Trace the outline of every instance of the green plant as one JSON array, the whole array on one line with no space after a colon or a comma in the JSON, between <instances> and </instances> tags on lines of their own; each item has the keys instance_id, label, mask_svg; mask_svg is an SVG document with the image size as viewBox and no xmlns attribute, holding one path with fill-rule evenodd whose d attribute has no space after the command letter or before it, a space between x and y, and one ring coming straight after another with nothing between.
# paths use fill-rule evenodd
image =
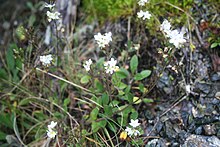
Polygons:
<instances>
[{"instance_id":1,"label":"green plant","mask_svg":"<svg viewBox=\"0 0 220 147\"><path fill-rule=\"evenodd\" d=\"M104 21L109 20L115 20L119 18L132 15L133 13L136 2L135 0L104 0L106 1L100 0L84 0L82 1L83 7L83 12L84 10L87 14L87 19L90 20L96 19L103 23Z\"/></svg>"}]
</instances>

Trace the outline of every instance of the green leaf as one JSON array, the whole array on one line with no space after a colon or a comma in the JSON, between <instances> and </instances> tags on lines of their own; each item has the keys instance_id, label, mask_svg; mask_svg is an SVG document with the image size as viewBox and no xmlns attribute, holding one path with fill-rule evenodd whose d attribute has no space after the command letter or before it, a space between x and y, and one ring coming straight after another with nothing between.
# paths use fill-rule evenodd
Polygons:
<instances>
[{"instance_id":1,"label":"green leaf","mask_svg":"<svg viewBox=\"0 0 220 147\"><path fill-rule=\"evenodd\" d=\"M134 96L129 92L127 93L126 94L123 98L125 99L123 100L127 100L130 104L131 103L133 102L133 98Z\"/></svg>"},{"instance_id":2,"label":"green leaf","mask_svg":"<svg viewBox=\"0 0 220 147\"><path fill-rule=\"evenodd\" d=\"M143 101L145 103L151 103L155 101L152 99L144 98Z\"/></svg>"},{"instance_id":3,"label":"green leaf","mask_svg":"<svg viewBox=\"0 0 220 147\"><path fill-rule=\"evenodd\" d=\"M58 119L59 121L59 119L63 119L63 114L59 112L54 112L53 115L54 113L54 117ZM44 118L48 116L47 115L41 114L42 117L41 118L42 122L44 120L42 119L46 119Z\"/></svg>"},{"instance_id":4,"label":"green leaf","mask_svg":"<svg viewBox=\"0 0 220 147\"><path fill-rule=\"evenodd\" d=\"M134 55L131 59L130 64L130 68L133 75L137 69L138 65L138 59L137 55Z\"/></svg>"},{"instance_id":5,"label":"green leaf","mask_svg":"<svg viewBox=\"0 0 220 147\"><path fill-rule=\"evenodd\" d=\"M45 119L45 115L44 115L43 111L41 111L37 110L33 112L33 116L37 118L39 121L43 121ZM58 112L57 111L57 113L58 113Z\"/></svg>"},{"instance_id":6,"label":"green leaf","mask_svg":"<svg viewBox=\"0 0 220 147\"><path fill-rule=\"evenodd\" d=\"M119 88L119 89L123 89L127 87L127 85L122 82L121 83L121 78L119 78L115 73L112 77L112 81L113 85Z\"/></svg>"},{"instance_id":7,"label":"green leaf","mask_svg":"<svg viewBox=\"0 0 220 147\"><path fill-rule=\"evenodd\" d=\"M138 81L138 80L142 80L147 77L150 76L151 72L150 70L145 70L140 73L137 73L134 78L134 79Z\"/></svg>"},{"instance_id":8,"label":"green leaf","mask_svg":"<svg viewBox=\"0 0 220 147\"><path fill-rule=\"evenodd\" d=\"M92 131L93 133L97 132L100 128L104 128L106 125L107 124L106 120L102 120L98 122L94 121L92 123Z\"/></svg>"},{"instance_id":9,"label":"green leaf","mask_svg":"<svg viewBox=\"0 0 220 147\"><path fill-rule=\"evenodd\" d=\"M18 105L21 106L29 104L30 101L31 103L32 99L24 98L26 99L22 99L19 103Z\"/></svg>"},{"instance_id":10,"label":"green leaf","mask_svg":"<svg viewBox=\"0 0 220 147\"><path fill-rule=\"evenodd\" d=\"M145 93L145 88L143 84L141 82L138 86L140 91L143 93Z\"/></svg>"},{"instance_id":11,"label":"green leaf","mask_svg":"<svg viewBox=\"0 0 220 147\"><path fill-rule=\"evenodd\" d=\"M218 43L214 42L216 43L212 43L211 46L211 48L214 48L218 46Z\"/></svg>"},{"instance_id":12,"label":"green leaf","mask_svg":"<svg viewBox=\"0 0 220 147\"><path fill-rule=\"evenodd\" d=\"M133 97L133 100L134 104L138 104L142 102L142 100L138 97Z\"/></svg>"},{"instance_id":13,"label":"green leaf","mask_svg":"<svg viewBox=\"0 0 220 147\"><path fill-rule=\"evenodd\" d=\"M103 57L99 59L96 63L96 64L99 69L103 67L103 62L104 64L105 58Z\"/></svg>"},{"instance_id":14,"label":"green leaf","mask_svg":"<svg viewBox=\"0 0 220 147\"><path fill-rule=\"evenodd\" d=\"M131 85L130 85L128 86L127 86L124 92L127 94L129 93L131 89Z\"/></svg>"},{"instance_id":15,"label":"green leaf","mask_svg":"<svg viewBox=\"0 0 220 147\"><path fill-rule=\"evenodd\" d=\"M6 71L4 70L6 69L0 68L0 78L3 79L8 79L8 75Z\"/></svg>"},{"instance_id":16,"label":"green leaf","mask_svg":"<svg viewBox=\"0 0 220 147\"><path fill-rule=\"evenodd\" d=\"M67 107L70 103L71 102L70 98L66 98L64 101L63 106L66 111L67 111Z\"/></svg>"},{"instance_id":17,"label":"green leaf","mask_svg":"<svg viewBox=\"0 0 220 147\"><path fill-rule=\"evenodd\" d=\"M66 98L64 101L63 105L66 106L69 104L70 104L70 98Z\"/></svg>"},{"instance_id":18,"label":"green leaf","mask_svg":"<svg viewBox=\"0 0 220 147\"><path fill-rule=\"evenodd\" d=\"M127 87L127 85L122 82L120 82L117 87L120 89L123 89Z\"/></svg>"},{"instance_id":19,"label":"green leaf","mask_svg":"<svg viewBox=\"0 0 220 147\"><path fill-rule=\"evenodd\" d=\"M112 107L108 105L105 105L104 108L105 115L110 116L113 114L112 109Z\"/></svg>"},{"instance_id":20,"label":"green leaf","mask_svg":"<svg viewBox=\"0 0 220 147\"><path fill-rule=\"evenodd\" d=\"M118 106L119 102L120 101L114 100L112 102L111 100L110 106L114 106L112 107L117 106Z\"/></svg>"},{"instance_id":21,"label":"green leaf","mask_svg":"<svg viewBox=\"0 0 220 147\"><path fill-rule=\"evenodd\" d=\"M97 90L96 92L101 92L105 89L104 88L102 84L99 80L96 79L95 82L95 86Z\"/></svg>"},{"instance_id":22,"label":"green leaf","mask_svg":"<svg viewBox=\"0 0 220 147\"><path fill-rule=\"evenodd\" d=\"M130 116L131 117L129 118L134 120L138 118L138 112L137 111L133 111Z\"/></svg>"},{"instance_id":23,"label":"green leaf","mask_svg":"<svg viewBox=\"0 0 220 147\"><path fill-rule=\"evenodd\" d=\"M114 123L110 122L109 121L107 125L109 129L115 133L116 133L117 129L117 128Z\"/></svg>"},{"instance_id":24,"label":"green leaf","mask_svg":"<svg viewBox=\"0 0 220 147\"><path fill-rule=\"evenodd\" d=\"M34 6L32 2L27 2L26 4L28 8L32 10L33 8L34 10Z\"/></svg>"},{"instance_id":25,"label":"green leaf","mask_svg":"<svg viewBox=\"0 0 220 147\"><path fill-rule=\"evenodd\" d=\"M86 75L82 77L80 81L83 85L84 84L88 83L91 78L89 75Z\"/></svg>"},{"instance_id":26,"label":"green leaf","mask_svg":"<svg viewBox=\"0 0 220 147\"><path fill-rule=\"evenodd\" d=\"M129 75L129 73L126 69L122 68L121 69L115 72L116 76L120 78L120 79L124 79L128 77Z\"/></svg>"},{"instance_id":27,"label":"green leaf","mask_svg":"<svg viewBox=\"0 0 220 147\"><path fill-rule=\"evenodd\" d=\"M126 117L121 118L123 117L117 117L117 121L120 125L125 126L127 125L127 120L123 118L125 118Z\"/></svg>"},{"instance_id":28,"label":"green leaf","mask_svg":"<svg viewBox=\"0 0 220 147\"><path fill-rule=\"evenodd\" d=\"M7 49L6 60L7 64L10 71L11 71L15 70L15 61L13 53L13 48L17 48L18 47L14 44L11 44L8 50Z\"/></svg>"},{"instance_id":29,"label":"green leaf","mask_svg":"<svg viewBox=\"0 0 220 147\"><path fill-rule=\"evenodd\" d=\"M109 97L105 92L102 96L102 103L103 105L107 105L109 102Z\"/></svg>"},{"instance_id":30,"label":"green leaf","mask_svg":"<svg viewBox=\"0 0 220 147\"><path fill-rule=\"evenodd\" d=\"M97 107L93 109L90 114L90 120L92 121L96 120L99 112L99 109Z\"/></svg>"},{"instance_id":31,"label":"green leaf","mask_svg":"<svg viewBox=\"0 0 220 147\"><path fill-rule=\"evenodd\" d=\"M29 18L28 23L28 27L32 27L36 20L36 17L33 13Z\"/></svg>"}]
</instances>

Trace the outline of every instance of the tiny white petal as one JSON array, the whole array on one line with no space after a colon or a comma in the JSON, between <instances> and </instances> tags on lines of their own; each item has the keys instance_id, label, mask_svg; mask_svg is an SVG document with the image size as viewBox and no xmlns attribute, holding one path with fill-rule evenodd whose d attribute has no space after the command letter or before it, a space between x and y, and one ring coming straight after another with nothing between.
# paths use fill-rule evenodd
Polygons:
<instances>
[{"instance_id":1,"label":"tiny white petal","mask_svg":"<svg viewBox=\"0 0 220 147\"><path fill-rule=\"evenodd\" d=\"M128 127L127 126L125 130L129 136L132 136L133 135L133 131L132 128Z\"/></svg>"},{"instance_id":2,"label":"tiny white petal","mask_svg":"<svg viewBox=\"0 0 220 147\"><path fill-rule=\"evenodd\" d=\"M138 3L139 6L144 6L147 2L148 4L148 0L140 0Z\"/></svg>"},{"instance_id":3,"label":"tiny white petal","mask_svg":"<svg viewBox=\"0 0 220 147\"><path fill-rule=\"evenodd\" d=\"M100 48L103 48L110 43L111 40L112 42L112 33L111 32L107 32L109 33L105 33L103 36L101 33L99 33L96 35L94 35L95 40L96 40L98 45L99 45Z\"/></svg>"},{"instance_id":4,"label":"tiny white petal","mask_svg":"<svg viewBox=\"0 0 220 147\"><path fill-rule=\"evenodd\" d=\"M169 42L171 43L177 48L181 47L182 44L186 42L186 40L184 36L183 37L184 34L183 33L178 31L179 30L173 30L169 33L171 34L168 34L170 39Z\"/></svg>"},{"instance_id":5,"label":"tiny white petal","mask_svg":"<svg viewBox=\"0 0 220 147\"><path fill-rule=\"evenodd\" d=\"M46 66L50 65L53 59L51 54L47 55L40 56L40 63L41 61L43 65Z\"/></svg>"},{"instance_id":6,"label":"tiny white petal","mask_svg":"<svg viewBox=\"0 0 220 147\"><path fill-rule=\"evenodd\" d=\"M56 20L60 19L60 15L62 15L60 13L56 11L54 12L47 11L47 14L46 12L48 19L49 23L51 20Z\"/></svg>"},{"instance_id":7,"label":"tiny white petal","mask_svg":"<svg viewBox=\"0 0 220 147\"><path fill-rule=\"evenodd\" d=\"M112 73L116 71L120 68L117 66L116 67L117 62L118 61L113 59L115 58L111 58L110 61L105 62L104 64L106 71L106 73L114 74Z\"/></svg>"},{"instance_id":8,"label":"tiny white petal","mask_svg":"<svg viewBox=\"0 0 220 147\"><path fill-rule=\"evenodd\" d=\"M161 25L160 28L160 30L164 31L166 34L169 34L171 30L171 26L170 22L167 22L169 21L165 19Z\"/></svg>"},{"instance_id":9,"label":"tiny white petal","mask_svg":"<svg viewBox=\"0 0 220 147\"><path fill-rule=\"evenodd\" d=\"M148 11L145 11L145 12L141 10L137 13L138 18L142 18L143 20L148 19L150 19L151 15Z\"/></svg>"},{"instance_id":10,"label":"tiny white petal","mask_svg":"<svg viewBox=\"0 0 220 147\"><path fill-rule=\"evenodd\" d=\"M53 137L54 139L57 134L57 132L51 129L48 129L47 131L47 135L48 137L53 139Z\"/></svg>"},{"instance_id":11,"label":"tiny white petal","mask_svg":"<svg viewBox=\"0 0 220 147\"><path fill-rule=\"evenodd\" d=\"M138 124L138 119L135 120L131 119L131 122L128 124L130 125L134 128L135 128L141 124L139 122Z\"/></svg>"},{"instance_id":12,"label":"tiny white petal","mask_svg":"<svg viewBox=\"0 0 220 147\"><path fill-rule=\"evenodd\" d=\"M92 60L90 59L86 61L84 65L83 65L86 71L89 71L90 69L91 64L92 66Z\"/></svg>"},{"instance_id":13,"label":"tiny white petal","mask_svg":"<svg viewBox=\"0 0 220 147\"><path fill-rule=\"evenodd\" d=\"M58 123L53 121L48 125L48 129L53 129L57 124Z\"/></svg>"}]
</instances>

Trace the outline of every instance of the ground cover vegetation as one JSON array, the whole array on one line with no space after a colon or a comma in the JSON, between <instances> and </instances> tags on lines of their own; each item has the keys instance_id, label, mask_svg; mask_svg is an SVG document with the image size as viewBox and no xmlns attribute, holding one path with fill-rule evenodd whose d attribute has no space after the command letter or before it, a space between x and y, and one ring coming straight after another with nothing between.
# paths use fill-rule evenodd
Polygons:
<instances>
[{"instance_id":1,"label":"ground cover vegetation","mask_svg":"<svg viewBox=\"0 0 220 147\"><path fill-rule=\"evenodd\" d=\"M99 146L141 146L152 147L179 146L186 147L207 146L220 147L220 125L220 60L219 56L220 40L220 20L219 13L220 7L219 2L211 0L169 0L165 1L157 0L53 0L49 1L35 0L1 1L0 49L0 146L11 146L15 147L26 146L66 146L70 147Z\"/></svg>"}]
</instances>

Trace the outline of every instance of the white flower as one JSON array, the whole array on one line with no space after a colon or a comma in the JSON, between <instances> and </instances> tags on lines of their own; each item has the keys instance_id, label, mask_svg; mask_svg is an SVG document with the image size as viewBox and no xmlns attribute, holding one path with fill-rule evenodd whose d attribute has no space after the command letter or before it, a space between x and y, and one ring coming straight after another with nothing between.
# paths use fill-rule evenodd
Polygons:
<instances>
[{"instance_id":1,"label":"white flower","mask_svg":"<svg viewBox=\"0 0 220 147\"><path fill-rule=\"evenodd\" d=\"M52 121L48 126L47 132L47 136L50 138L54 138L57 134L57 133L54 129L57 124L57 122Z\"/></svg>"},{"instance_id":2,"label":"white flower","mask_svg":"<svg viewBox=\"0 0 220 147\"><path fill-rule=\"evenodd\" d=\"M171 43L177 48L181 47L182 44L186 42L186 40L184 36L183 37L184 33L177 30L173 30L168 34L170 39L169 42Z\"/></svg>"},{"instance_id":3,"label":"white flower","mask_svg":"<svg viewBox=\"0 0 220 147\"><path fill-rule=\"evenodd\" d=\"M92 60L90 59L86 61L84 65L83 65L86 71L89 71L90 69L91 63L92 65Z\"/></svg>"},{"instance_id":4,"label":"white flower","mask_svg":"<svg viewBox=\"0 0 220 147\"><path fill-rule=\"evenodd\" d=\"M136 136L140 135L140 133L137 129L128 127L127 126L125 130L129 136L134 136L132 135Z\"/></svg>"},{"instance_id":5,"label":"white flower","mask_svg":"<svg viewBox=\"0 0 220 147\"><path fill-rule=\"evenodd\" d=\"M127 126L125 130L129 136L132 136L133 135L133 131L132 128L128 127Z\"/></svg>"},{"instance_id":6,"label":"white flower","mask_svg":"<svg viewBox=\"0 0 220 147\"><path fill-rule=\"evenodd\" d=\"M131 119L131 122L128 124L130 125L134 128L135 128L141 124L139 122L138 124L138 119L135 120Z\"/></svg>"},{"instance_id":7,"label":"white flower","mask_svg":"<svg viewBox=\"0 0 220 147\"><path fill-rule=\"evenodd\" d=\"M57 124L58 123L53 121L48 125L48 129L53 129Z\"/></svg>"},{"instance_id":8,"label":"white flower","mask_svg":"<svg viewBox=\"0 0 220 147\"><path fill-rule=\"evenodd\" d=\"M94 35L94 37L97 42L99 46L99 47L103 48L107 45L108 45L111 40L112 42L112 34L110 31L109 33L105 33L103 36L101 33L99 33L96 35Z\"/></svg>"},{"instance_id":9,"label":"white flower","mask_svg":"<svg viewBox=\"0 0 220 147\"><path fill-rule=\"evenodd\" d=\"M53 59L51 54L47 55L40 56L40 63L41 61L43 65L46 66L50 65Z\"/></svg>"},{"instance_id":10,"label":"white flower","mask_svg":"<svg viewBox=\"0 0 220 147\"><path fill-rule=\"evenodd\" d=\"M49 23L51 20L56 20L60 19L60 13L56 11L54 12L47 11L47 15Z\"/></svg>"},{"instance_id":11,"label":"white flower","mask_svg":"<svg viewBox=\"0 0 220 147\"><path fill-rule=\"evenodd\" d=\"M186 40L184 36L184 32L176 30L171 30L171 24L165 19L162 24L161 23L160 29L166 33L166 37L170 38L169 41L172 44L177 48L181 47L182 44L186 42Z\"/></svg>"},{"instance_id":12,"label":"white flower","mask_svg":"<svg viewBox=\"0 0 220 147\"><path fill-rule=\"evenodd\" d=\"M47 8L51 9L56 5L54 4L49 4L45 2L45 3L44 7Z\"/></svg>"},{"instance_id":13,"label":"white flower","mask_svg":"<svg viewBox=\"0 0 220 147\"><path fill-rule=\"evenodd\" d=\"M171 26L170 22L167 22L169 21L165 19L161 25L160 28L160 30L165 32L167 36L167 34L170 34L171 30Z\"/></svg>"},{"instance_id":14,"label":"white flower","mask_svg":"<svg viewBox=\"0 0 220 147\"><path fill-rule=\"evenodd\" d=\"M47 135L48 137L53 139L53 137L54 139L57 134L57 132L51 129L48 129L47 131Z\"/></svg>"},{"instance_id":15,"label":"white flower","mask_svg":"<svg viewBox=\"0 0 220 147\"><path fill-rule=\"evenodd\" d=\"M140 0L138 3L139 6L144 6L146 4L144 3L148 3L148 0Z\"/></svg>"},{"instance_id":16,"label":"white flower","mask_svg":"<svg viewBox=\"0 0 220 147\"><path fill-rule=\"evenodd\" d=\"M138 18L142 18L144 21L147 17L147 19L150 19L151 15L148 11L145 11L145 12L141 10L139 10L141 11L137 13Z\"/></svg>"},{"instance_id":17,"label":"white flower","mask_svg":"<svg viewBox=\"0 0 220 147\"><path fill-rule=\"evenodd\" d=\"M105 69L106 69L106 73L114 74L113 73L113 72L118 70L119 68L120 67L116 66L117 62L117 60L114 60L112 57L111 60L104 63Z\"/></svg>"}]
</instances>

